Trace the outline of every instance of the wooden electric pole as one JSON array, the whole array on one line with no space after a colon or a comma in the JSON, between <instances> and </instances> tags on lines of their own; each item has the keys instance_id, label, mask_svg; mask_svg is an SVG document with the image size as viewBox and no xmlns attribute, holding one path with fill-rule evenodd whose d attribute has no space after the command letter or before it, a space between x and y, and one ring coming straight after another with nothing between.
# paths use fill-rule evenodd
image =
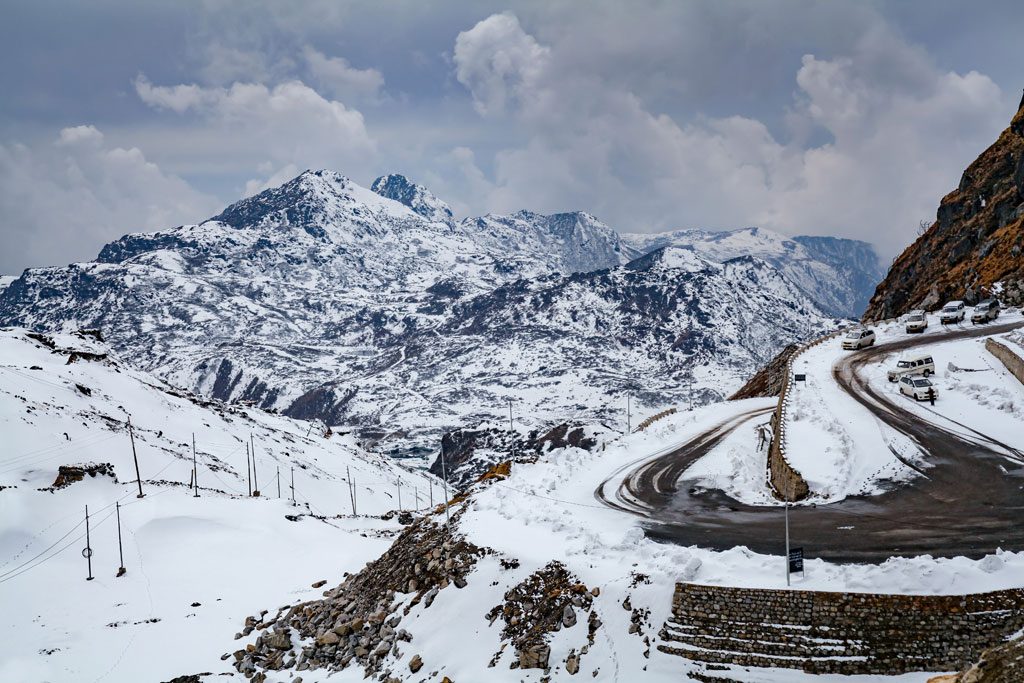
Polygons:
<instances>
[{"instance_id":1,"label":"wooden electric pole","mask_svg":"<svg viewBox=\"0 0 1024 683\"><path fill-rule=\"evenodd\" d=\"M83 555L87 560L88 572L87 581L91 581L94 578L91 571L91 562L92 552L90 538L90 523L89 518L88 507L86 504L85 509L86 537L86 546L83 550Z\"/></svg>"},{"instance_id":2,"label":"wooden electric pole","mask_svg":"<svg viewBox=\"0 0 1024 683\"><path fill-rule=\"evenodd\" d=\"M116 508L118 535L120 565L116 577L122 577L126 572L126 568L124 567L123 556L123 550L121 528L119 509L119 500L116 504Z\"/></svg>"},{"instance_id":3,"label":"wooden electric pole","mask_svg":"<svg viewBox=\"0 0 1024 683\"><path fill-rule=\"evenodd\" d=\"M192 436L193 466L194 497L197 498L199 497L198 488L197 469L197 460L196 453L195 436L193 432Z\"/></svg>"},{"instance_id":4,"label":"wooden electric pole","mask_svg":"<svg viewBox=\"0 0 1024 683\"><path fill-rule=\"evenodd\" d=\"M252 496L259 496L259 490L257 472L254 441L251 432L250 439L252 458L253 489Z\"/></svg>"},{"instance_id":5,"label":"wooden electric pole","mask_svg":"<svg viewBox=\"0 0 1024 683\"><path fill-rule=\"evenodd\" d=\"M134 463L137 475L137 480L139 493L138 493L137 498L143 498L144 496L141 485L141 475L140 475L136 449L133 434L133 429L130 416L129 416L127 421L133 456Z\"/></svg>"},{"instance_id":6,"label":"wooden electric pole","mask_svg":"<svg viewBox=\"0 0 1024 683\"><path fill-rule=\"evenodd\" d=\"M450 514L448 500L449 502L448 491L445 455L445 451L443 438L442 437L441 448L441 453L442 471L444 488L445 500L446 524L446 529L448 528L450 521Z\"/></svg>"}]
</instances>

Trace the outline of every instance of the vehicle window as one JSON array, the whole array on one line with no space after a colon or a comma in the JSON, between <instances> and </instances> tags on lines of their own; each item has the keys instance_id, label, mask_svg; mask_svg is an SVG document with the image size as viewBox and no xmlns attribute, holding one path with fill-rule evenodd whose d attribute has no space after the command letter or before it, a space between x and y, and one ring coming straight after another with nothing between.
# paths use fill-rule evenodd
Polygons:
<instances>
[{"instance_id":1,"label":"vehicle window","mask_svg":"<svg viewBox=\"0 0 1024 683\"><path fill-rule=\"evenodd\" d=\"M933 362L932 358L931 357L927 357L929 358L924 359L924 363L927 364L932 364Z\"/></svg>"},{"instance_id":2,"label":"vehicle window","mask_svg":"<svg viewBox=\"0 0 1024 683\"><path fill-rule=\"evenodd\" d=\"M898 362L897 365L898 368L905 368L910 367L910 362L908 361L903 360Z\"/></svg>"},{"instance_id":3,"label":"vehicle window","mask_svg":"<svg viewBox=\"0 0 1024 683\"><path fill-rule=\"evenodd\" d=\"M930 382L927 380L918 380L913 383L917 387L926 387L930 386Z\"/></svg>"}]
</instances>

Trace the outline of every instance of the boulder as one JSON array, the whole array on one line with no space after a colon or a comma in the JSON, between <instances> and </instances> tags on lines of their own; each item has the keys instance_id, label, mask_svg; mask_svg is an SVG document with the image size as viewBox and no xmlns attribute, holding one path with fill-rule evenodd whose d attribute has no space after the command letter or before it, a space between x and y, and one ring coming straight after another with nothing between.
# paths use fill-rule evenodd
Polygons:
<instances>
[{"instance_id":1,"label":"boulder","mask_svg":"<svg viewBox=\"0 0 1024 683\"><path fill-rule=\"evenodd\" d=\"M286 650L291 648L291 640L288 634L279 632L264 636L263 642L268 647L280 650Z\"/></svg>"}]
</instances>

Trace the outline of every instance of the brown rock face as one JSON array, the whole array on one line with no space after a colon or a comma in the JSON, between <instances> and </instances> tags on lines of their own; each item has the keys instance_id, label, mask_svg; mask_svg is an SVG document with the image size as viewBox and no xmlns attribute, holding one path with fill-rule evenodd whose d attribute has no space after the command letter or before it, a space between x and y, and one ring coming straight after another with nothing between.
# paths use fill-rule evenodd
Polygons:
<instances>
[{"instance_id":1,"label":"brown rock face","mask_svg":"<svg viewBox=\"0 0 1024 683\"><path fill-rule=\"evenodd\" d=\"M988 294L992 283L1003 282L1006 287L999 297L1010 304L1024 303L1024 105L1001 136L966 169L958 187L943 198L937 212L937 220L894 261L887 276L878 287L863 317L865 321L895 317L915 308L933 308L950 299L961 299L973 303Z\"/></svg>"},{"instance_id":2,"label":"brown rock face","mask_svg":"<svg viewBox=\"0 0 1024 683\"><path fill-rule=\"evenodd\" d=\"M738 400L750 398L776 396L780 393L783 381L786 377L787 363L798 348L798 344L789 344L780 353L741 387L736 393L729 397L729 400Z\"/></svg>"}]
</instances>

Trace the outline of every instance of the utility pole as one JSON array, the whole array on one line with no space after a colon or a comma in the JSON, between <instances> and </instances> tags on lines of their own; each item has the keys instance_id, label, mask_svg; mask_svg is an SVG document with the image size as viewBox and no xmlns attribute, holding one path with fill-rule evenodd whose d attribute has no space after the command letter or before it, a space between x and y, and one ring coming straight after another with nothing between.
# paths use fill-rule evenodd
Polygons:
<instances>
[{"instance_id":1,"label":"utility pole","mask_svg":"<svg viewBox=\"0 0 1024 683\"><path fill-rule=\"evenodd\" d=\"M255 448L252 433L250 435L250 439L252 458L253 486L253 495L258 497L259 491L257 473L256 467Z\"/></svg>"},{"instance_id":2,"label":"utility pole","mask_svg":"<svg viewBox=\"0 0 1024 683\"><path fill-rule=\"evenodd\" d=\"M631 433L631 420L630 399L630 395L627 391L627 434Z\"/></svg>"},{"instance_id":3,"label":"utility pole","mask_svg":"<svg viewBox=\"0 0 1024 683\"><path fill-rule=\"evenodd\" d=\"M87 559L88 571L87 581L91 581L94 578L91 571L91 562L92 552L90 538L90 526L88 508L86 504L85 509L86 535L86 546L82 552L83 556Z\"/></svg>"},{"instance_id":4,"label":"utility pole","mask_svg":"<svg viewBox=\"0 0 1024 683\"><path fill-rule=\"evenodd\" d=\"M291 467L291 486L292 502L293 508L296 504L295 496L294 475L294 467Z\"/></svg>"},{"instance_id":5,"label":"utility pole","mask_svg":"<svg viewBox=\"0 0 1024 683\"><path fill-rule=\"evenodd\" d=\"M249 447L249 443L246 443L247 471L248 492L248 496L251 497L252 495L252 480L251 463L251 459Z\"/></svg>"},{"instance_id":6,"label":"utility pole","mask_svg":"<svg viewBox=\"0 0 1024 683\"><path fill-rule=\"evenodd\" d=\"M788 514L789 506L788 495L785 504L785 551L786 573L787 588L791 585L790 581L789 560L790 551L789 528Z\"/></svg>"},{"instance_id":7,"label":"utility pole","mask_svg":"<svg viewBox=\"0 0 1024 683\"><path fill-rule=\"evenodd\" d=\"M692 411L693 407L692 398L692 387L693 381L692 370L688 375L688 392L689 406L688 410Z\"/></svg>"},{"instance_id":8,"label":"utility pole","mask_svg":"<svg viewBox=\"0 0 1024 683\"><path fill-rule=\"evenodd\" d=\"M123 550L121 528L119 509L119 500L116 503L116 509L118 533L119 552L120 564L116 577L122 577L126 572L126 568L124 567L123 556Z\"/></svg>"},{"instance_id":9,"label":"utility pole","mask_svg":"<svg viewBox=\"0 0 1024 683\"><path fill-rule=\"evenodd\" d=\"M419 501L418 494L418 486L414 486L414 511L418 511L418 505Z\"/></svg>"},{"instance_id":10,"label":"utility pole","mask_svg":"<svg viewBox=\"0 0 1024 683\"><path fill-rule=\"evenodd\" d=\"M281 498L280 479L280 467L278 464L277 469L276 479L277 489L277 498L279 499Z\"/></svg>"},{"instance_id":11,"label":"utility pole","mask_svg":"<svg viewBox=\"0 0 1024 683\"><path fill-rule=\"evenodd\" d=\"M449 501L448 492L446 468L445 453L444 442L442 437L441 446L441 453L442 471L444 488L445 500L446 524L446 529L448 529L450 522L450 512L448 502Z\"/></svg>"},{"instance_id":12,"label":"utility pole","mask_svg":"<svg viewBox=\"0 0 1024 683\"><path fill-rule=\"evenodd\" d=\"M510 431L514 431L513 419L512 406L512 399L508 399L509 411Z\"/></svg>"},{"instance_id":13,"label":"utility pole","mask_svg":"<svg viewBox=\"0 0 1024 683\"><path fill-rule=\"evenodd\" d=\"M138 489L139 491L137 498L143 498L144 496L141 485L141 476L139 472L139 468L136 449L133 434L133 428L131 422L130 414L127 423L133 454L133 458L137 476Z\"/></svg>"},{"instance_id":14,"label":"utility pole","mask_svg":"<svg viewBox=\"0 0 1024 683\"><path fill-rule=\"evenodd\" d=\"M402 507L401 496L401 482L400 478L396 479L397 493L399 510L400 512L404 509Z\"/></svg>"},{"instance_id":15,"label":"utility pole","mask_svg":"<svg viewBox=\"0 0 1024 683\"><path fill-rule=\"evenodd\" d=\"M433 502L433 497L432 480L428 478L429 490L429 496L430 508L432 509L434 505Z\"/></svg>"},{"instance_id":16,"label":"utility pole","mask_svg":"<svg viewBox=\"0 0 1024 683\"><path fill-rule=\"evenodd\" d=\"M357 486L354 476L351 481L353 506L353 515L357 515Z\"/></svg>"},{"instance_id":17,"label":"utility pole","mask_svg":"<svg viewBox=\"0 0 1024 683\"><path fill-rule=\"evenodd\" d=\"M197 471L197 462L196 453L195 436L193 432L192 436L193 466L194 497L197 498L199 497L198 488Z\"/></svg>"},{"instance_id":18,"label":"utility pole","mask_svg":"<svg viewBox=\"0 0 1024 683\"><path fill-rule=\"evenodd\" d=\"M353 516L355 515L355 507L353 490L353 486L351 477L350 468L346 465L346 483L347 483L351 507Z\"/></svg>"}]
</instances>

